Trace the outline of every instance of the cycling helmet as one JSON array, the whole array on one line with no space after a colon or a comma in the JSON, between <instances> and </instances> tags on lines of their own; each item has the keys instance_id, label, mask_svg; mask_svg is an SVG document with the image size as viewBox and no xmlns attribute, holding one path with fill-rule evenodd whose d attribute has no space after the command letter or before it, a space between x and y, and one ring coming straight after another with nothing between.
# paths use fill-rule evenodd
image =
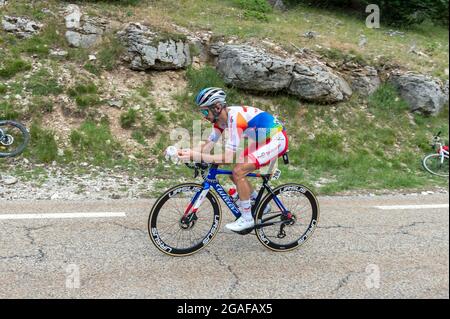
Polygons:
<instances>
[{"instance_id":1,"label":"cycling helmet","mask_svg":"<svg viewBox=\"0 0 450 319\"><path fill-rule=\"evenodd\" d=\"M221 104L225 104L226 94L221 88L211 87L203 89L198 93L198 94L196 98L196 104L200 107L208 107L213 105L217 102L220 102Z\"/></svg>"}]
</instances>

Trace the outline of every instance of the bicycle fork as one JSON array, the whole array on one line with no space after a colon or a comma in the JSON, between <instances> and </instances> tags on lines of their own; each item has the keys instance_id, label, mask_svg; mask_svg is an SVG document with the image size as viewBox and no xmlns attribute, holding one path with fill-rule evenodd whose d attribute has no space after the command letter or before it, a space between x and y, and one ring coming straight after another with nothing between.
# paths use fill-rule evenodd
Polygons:
<instances>
[{"instance_id":1,"label":"bicycle fork","mask_svg":"<svg viewBox=\"0 0 450 319\"><path fill-rule=\"evenodd\" d=\"M192 227L195 223L195 222L198 218L196 214L199 208L205 199L210 188L206 188L201 191L197 192L187 207L180 221L180 225L183 229L187 229Z\"/></svg>"}]
</instances>

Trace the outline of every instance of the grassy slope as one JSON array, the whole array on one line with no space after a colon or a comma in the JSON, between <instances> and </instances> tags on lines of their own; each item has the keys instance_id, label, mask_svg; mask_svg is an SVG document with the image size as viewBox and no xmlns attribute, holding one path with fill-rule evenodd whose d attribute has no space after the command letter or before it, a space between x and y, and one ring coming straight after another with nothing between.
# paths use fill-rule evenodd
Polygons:
<instances>
[{"instance_id":1,"label":"grassy slope","mask_svg":"<svg viewBox=\"0 0 450 319\"><path fill-rule=\"evenodd\" d=\"M425 188L435 185L448 186L448 181L428 175L420 168L420 159L428 150L428 140L438 129L448 133L448 106L438 117L428 118L407 113L404 104L390 87L384 87L367 101L355 97L348 102L333 106L313 105L285 96L269 96L261 97L230 89L230 102L255 105L278 115L285 120L291 140L290 155L292 164L289 168L282 165L283 181L302 181L324 194L356 189L378 190L382 189ZM44 76L34 73L25 88L21 88L33 54L39 56L42 62L47 62L57 75L63 63L57 60L47 60L49 48L56 47L70 51L66 62L75 64L74 74L79 73L77 68L86 69L95 74L101 74L115 68L110 63L119 53L104 47L96 48L100 61L91 65L87 60L88 51L68 48L62 37L63 27L59 21L42 14L40 10L44 7L57 11L57 1L37 4L33 7L24 5L25 1L17 1L16 5L7 7L7 13L31 16L49 24L40 37L18 41L13 37L0 31L0 59L10 61L8 87L0 86L0 111L5 110L6 103L15 107L21 103L13 98L5 101L1 95L32 95L33 114L18 114L26 121L33 121L34 140L26 156L38 162L57 160L65 164L78 160L111 166L118 164L140 173L139 167L146 164L147 154L159 154L170 142L167 134L172 126L191 127L196 114L185 111L193 109L192 96L201 87L211 85L224 86L214 69L189 70L187 74L188 88L184 93L173 97L180 107L171 113L155 111L150 119L154 125L137 121L135 113L125 109L120 121L123 126L133 125L133 137L145 146L134 154L139 160L130 162L110 133L106 119L100 120L95 112L79 127L73 128L68 146L62 158L56 156L57 147L53 146L50 154L47 145L55 145L52 132L43 133L40 123L44 109L49 111L47 96L65 91L79 107L95 109L99 101L98 96L104 84L100 81L91 92L78 92L77 85L90 85L91 81L82 76L78 80L79 84L60 88L48 75L43 86L38 85ZM299 47L332 48L343 52L362 56L373 63L381 59L400 64L410 69L431 74L445 78L445 71L448 67L448 35L445 29L431 26L422 26L413 31L407 31L405 37L392 38L383 33L389 29L373 30L365 28L364 21L336 13L319 11L308 8L299 8L286 13L274 12L266 14L267 22L262 22L254 18L246 18L243 10L233 6L234 1L168 0L134 6L118 6L107 3L86 4L85 10L92 14L106 15L118 21L145 21L167 31L172 31L172 22L195 31L207 29L226 36L236 36L242 39L268 39L292 51L291 42ZM170 177L180 174L189 177L186 169L177 166L170 174L165 164L152 162L152 169L145 173L160 177ZM432 55L429 59L406 53L414 41L420 50ZM136 95L149 101L149 106L156 108L147 92L138 87ZM113 147L98 148L98 136L106 136ZM321 35L312 41L299 36L310 29ZM368 46L362 50L357 45L360 33L368 37Z\"/></svg>"}]
</instances>

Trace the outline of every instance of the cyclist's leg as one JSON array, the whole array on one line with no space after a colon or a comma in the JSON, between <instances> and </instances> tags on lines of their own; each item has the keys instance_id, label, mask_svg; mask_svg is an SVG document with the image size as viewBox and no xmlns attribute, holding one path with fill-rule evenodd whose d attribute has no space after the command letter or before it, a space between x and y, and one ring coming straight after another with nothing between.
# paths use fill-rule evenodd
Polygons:
<instances>
[{"instance_id":1,"label":"cyclist's leg","mask_svg":"<svg viewBox=\"0 0 450 319\"><path fill-rule=\"evenodd\" d=\"M250 173L256 169L256 165L253 163L239 163L232 169L233 176L240 199L240 203L241 217L234 222L227 224L226 227L228 229L237 232L243 231L252 228L254 225L254 221L251 210L251 203L250 196L252 188L251 188L246 176L246 175Z\"/></svg>"},{"instance_id":2,"label":"cyclist's leg","mask_svg":"<svg viewBox=\"0 0 450 319\"><path fill-rule=\"evenodd\" d=\"M287 151L288 147L288 138L285 131L281 131L276 134L266 141L266 143L247 155L249 160L255 163L256 169L258 169L264 166L268 165L273 161L277 160L277 158L282 156Z\"/></svg>"},{"instance_id":3,"label":"cyclist's leg","mask_svg":"<svg viewBox=\"0 0 450 319\"><path fill-rule=\"evenodd\" d=\"M249 152L250 152L256 149L257 147L257 143L255 142L245 149L239 157L239 163L254 163L254 161L250 160L248 157ZM247 184L247 186L250 190L250 196L255 193L254 188L251 184L247 178L245 180ZM232 182L236 185L236 180L235 182L234 174L229 176ZM255 170L254 168L250 173Z\"/></svg>"}]
</instances>

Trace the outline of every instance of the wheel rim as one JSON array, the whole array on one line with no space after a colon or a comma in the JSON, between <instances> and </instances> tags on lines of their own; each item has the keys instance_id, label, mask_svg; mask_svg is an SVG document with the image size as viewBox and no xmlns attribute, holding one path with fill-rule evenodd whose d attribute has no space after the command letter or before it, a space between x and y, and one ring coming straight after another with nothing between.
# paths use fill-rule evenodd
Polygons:
<instances>
[{"instance_id":1,"label":"wheel rim","mask_svg":"<svg viewBox=\"0 0 450 319\"><path fill-rule=\"evenodd\" d=\"M441 156L438 154L432 154L431 156L427 156L424 161L424 165L427 170L431 173L440 176L449 176L449 162L448 158L444 158L444 160L441 164Z\"/></svg>"},{"instance_id":2,"label":"wheel rim","mask_svg":"<svg viewBox=\"0 0 450 319\"><path fill-rule=\"evenodd\" d=\"M268 203L271 207L271 212L263 214L259 213L257 222L258 224L266 222L276 222L276 224L257 229L258 236L263 244L271 248L279 250L285 250L297 247L309 238L317 223L318 213L318 208L315 204L315 200L311 200L307 195L299 191L300 189L295 188L291 190L276 192L278 198L293 217L283 215L281 211L276 204L272 195ZM261 211L266 207L267 199L261 206Z\"/></svg>"},{"instance_id":3,"label":"wheel rim","mask_svg":"<svg viewBox=\"0 0 450 319\"><path fill-rule=\"evenodd\" d=\"M15 156L21 153L26 146L28 142L29 138L28 134L25 129L16 124L7 121L0 123L0 156L4 157Z\"/></svg>"},{"instance_id":4,"label":"wheel rim","mask_svg":"<svg viewBox=\"0 0 450 319\"><path fill-rule=\"evenodd\" d=\"M170 254L186 254L194 252L200 249L212 239L216 233L220 224L220 216L217 212L211 201L212 195L209 194L196 213L191 213L184 217L186 209L197 192L202 190L201 186L192 186L183 186L184 190L173 195L168 195L175 193L177 188L172 189L165 194L157 205L156 209L159 213L151 215L150 222L150 235L155 245L164 252Z\"/></svg>"}]
</instances>

